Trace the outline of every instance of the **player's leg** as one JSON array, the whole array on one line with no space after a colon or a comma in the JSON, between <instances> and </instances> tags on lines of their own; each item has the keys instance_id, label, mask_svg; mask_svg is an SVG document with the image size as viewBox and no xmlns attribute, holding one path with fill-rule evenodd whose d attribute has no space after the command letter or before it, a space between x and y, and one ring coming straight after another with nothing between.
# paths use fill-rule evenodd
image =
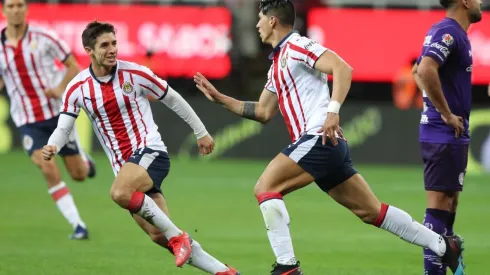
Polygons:
<instances>
[{"instance_id":1,"label":"player's leg","mask_svg":"<svg viewBox=\"0 0 490 275\"><path fill-rule=\"evenodd\" d=\"M156 151L149 148L144 148L136 151L123 166L117 175L110 192L112 199L120 206L141 217L162 231L169 241L169 245L175 253L176 260L176 264L179 268L187 261L191 254L190 238L187 233L181 231L158 206L152 198L145 194L147 192L152 193L155 189L159 191L161 183L168 173L170 166L170 162L166 152Z\"/></svg>"},{"instance_id":2,"label":"player's leg","mask_svg":"<svg viewBox=\"0 0 490 275\"><path fill-rule=\"evenodd\" d=\"M74 233L69 237L73 239L88 239L88 234L85 224L81 218L73 198L66 184L61 178L61 174L55 159L49 161L45 161L42 156L42 148L47 142L51 133L46 130L46 121L39 123L25 125L19 128L22 138L24 147L33 162L41 171L47 183L48 188L48 192L52 197L61 213L74 229Z\"/></svg>"},{"instance_id":3,"label":"player's leg","mask_svg":"<svg viewBox=\"0 0 490 275\"><path fill-rule=\"evenodd\" d=\"M394 234L407 242L428 248L440 257L443 257L445 262L449 264L453 271L461 272L463 268L460 264L459 258L462 250L460 237L446 237L436 233L416 221L406 212L393 206L384 204L379 201L369 187L367 183L360 174L356 174L341 184L329 190L328 194L340 204L350 210L362 220L366 223L371 224Z\"/></svg>"},{"instance_id":4,"label":"player's leg","mask_svg":"<svg viewBox=\"0 0 490 275\"><path fill-rule=\"evenodd\" d=\"M461 191L465 173L467 160L467 145L420 143L421 151L424 164L424 183L427 196L427 206L425 214L424 224L436 233L451 236L453 235L453 226L456 214L459 192ZM441 263L442 259L435 254L430 250L424 248L424 267L426 275L444 275L446 272L446 267Z\"/></svg>"},{"instance_id":5,"label":"player's leg","mask_svg":"<svg viewBox=\"0 0 490 275\"><path fill-rule=\"evenodd\" d=\"M95 163L94 162L89 155L84 152L80 144L78 135L75 127L69 137L69 141L59 153L63 158L64 163L72 179L76 181L84 181L87 177L91 178L95 177L96 171Z\"/></svg>"},{"instance_id":6,"label":"player's leg","mask_svg":"<svg viewBox=\"0 0 490 275\"><path fill-rule=\"evenodd\" d=\"M274 253L276 257L276 261L272 274L302 274L299 268L299 264L296 260L289 228L290 220L287 209L283 200L283 196L293 191L309 185L314 179L313 175L303 169L311 163L301 161L308 158L304 156L315 152L314 148L317 144L318 137L312 136L303 136L301 139L284 150L271 161L259 179L255 187L255 195L258 201L266 226L269 240Z\"/></svg>"},{"instance_id":7,"label":"player's leg","mask_svg":"<svg viewBox=\"0 0 490 275\"><path fill-rule=\"evenodd\" d=\"M208 273L219 275L239 275L238 271L228 267L207 253L196 240L192 240L191 246L192 248L192 254L189 260L188 264ZM136 222L149 236L152 241L158 245L172 252L168 245L168 241L162 231L152 225L141 217L135 214L131 214ZM149 195L163 212L169 217L169 214L167 206L163 196L161 193L150 193Z\"/></svg>"}]
</instances>

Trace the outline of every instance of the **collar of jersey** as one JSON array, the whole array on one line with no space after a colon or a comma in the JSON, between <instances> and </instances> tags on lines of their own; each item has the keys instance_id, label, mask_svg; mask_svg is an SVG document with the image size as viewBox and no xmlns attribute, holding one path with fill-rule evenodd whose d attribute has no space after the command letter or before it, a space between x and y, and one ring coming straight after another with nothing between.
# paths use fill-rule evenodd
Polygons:
<instances>
[{"instance_id":1,"label":"collar of jersey","mask_svg":"<svg viewBox=\"0 0 490 275\"><path fill-rule=\"evenodd\" d=\"M7 39L6 36L6 28L8 27L6 27L2 29L1 34L1 42L4 46L5 44ZM23 40L28 32L29 28L29 27L28 23L24 34L21 40Z\"/></svg>"},{"instance_id":2,"label":"collar of jersey","mask_svg":"<svg viewBox=\"0 0 490 275\"><path fill-rule=\"evenodd\" d=\"M273 60L274 56L275 53L281 50L281 49L289 40L289 39L295 35L298 35L298 32L294 30L293 30L283 38L279 44L274 48L272 52L269 56L269 59L272 60Z\"/></svg>"},{"instance_id":3,"label":"collar of jersey","mask_svg":"<svg viewBox=\"0 0 490 275\"><path fill-rule=\"evenodd\" d=\"M89 70L89 71L93 79L94 79L100 84L105 84L110 83L114 80L118 65L119 65L119 61L118 60L116 64L113 68L111 72L111 77L109 81L107 82L101 82L95 75L92 69L92 67L90 63Z\"/></svg>"}]
</instances>

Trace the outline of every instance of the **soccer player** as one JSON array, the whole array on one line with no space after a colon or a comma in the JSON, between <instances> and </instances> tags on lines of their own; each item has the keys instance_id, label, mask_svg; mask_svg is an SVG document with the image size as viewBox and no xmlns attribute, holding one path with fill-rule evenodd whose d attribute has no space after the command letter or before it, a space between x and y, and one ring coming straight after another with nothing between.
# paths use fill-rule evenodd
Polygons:
<instances>
[{"instance_id":1,"label":"soccer player","mask_svg":"<svg viewBox=\"0 0 490 275\"><path fill-rule=\"evenodd\" d=\"M482 18L481 6L482 0L440 0L440 4L446 9L446 17L431 27L425 38L421 55L413 69L415 79L423 92L424 100L424 109L421 115L419 137L422 158L424 163L424 183L427 196L427 208L425 214L424 224L438 234L453 235L453 228L459 199L459 194L463 189L463 185L467 164L470 135L468 130L471 105L471 78L473 65L471 46L467 35L467 31L471 24L479 22ZM424 249L424 266L426 275L437 275L446 274L446 266L441 263L441 258L430 250Z\"/></svg>"},{"instance_id":2,"label":"soccer player","mask_svg":"<svg viewBox=\"0 0 490 275\"><path fill-rule=\"evenodd\" d=\"M481 153L481 160L483 168L486 173L490 173L490 132L487 137L482 146ZM488 95L490 98L490 85L489 83L488 90Z\"/></svg>"},{"instance_id":3,"label":"soccer player","mask_svg":"<svg viewBox=\"0 0 490 275\"><path fill-rule=\"evenodd\" d=\"M43 150L43 155L46 160L51 159L66 143L81 108L89 115L95 132L109 159L116 177L110 192L112 198L120 207L129 210L137 224L147 233L154 242L170 250L175 256L176 265L180 267L186 262L206 272L219 275L239 275L237 271L223 264L205 252L197 241L191 239L188 234L180 229L169 219L167 207L160 187L170 168L170 163L165 144L162 140L152 116L148 95L157 99L175 112L190 125L196 135L198 147L202 155L213 152L214 142L199 118L186 101L164 81L156 76L146 67L117 59L118 46L113 25L99 22L90 22L82 33L82 43L91 60L91 65L76 76L68 85L65 92L58 125Z\"/></svg>"},{"instance_id":4,"label":"soccer player","mask_svg":"<svg viewBox=\"0 0 490 275\"><path fill-rule=\"evenodd\" d=\"M28 25L26 20L27 6L26 0L4 0L2 11L8 25L1 31L0 59L1 89L5 86L11 103L11 116L21 135L24 147L34 164L41 170L48 184L48 192L52 197L61 213L73 227L74 232L69 238L76 239L88 239L86 225L82 220L69 189L61 178L61 173L55 161L43 161L42 154L42 148L55 128L58 120L62 94L68 83L79 71L78 65L65 42L59 39L56 33L32 24ZM60 154L63 158L66 167L73 180L82 181L95 176L95 165L79 146L78 138L74 132L70 137L68 144L60 150ZM60 71L55 64L56 60L61 61L66 67L65 71Z\"/></svg>"},{"instance_id":5,"label":"soccer player","mask_svg":"<svg viewBox=\"0 0 490 275\"><path fill-rule=\"evenodd\" d=\"M263 43L269 44L274 48L270 56L272 63L268 75L268 80L258 102L243 102L222 94L201 74L197 73L194 78L198 89L210 100L220 104L237 115L266 124L280 109L293 142L272 160L258 180L254 191L264 218L270 243L276 258L271 275L295 275L302 274L295 256L289 229L290 219L282 196L308 185L313 181L336 201L350 210L364 222L388 231L411 243L430 249L443 258L455 272L460 269L461 239L457 236L445 237L430 230L414 220L404 211L380 202L373 193L365 180L355 169L350 158L348 146L339 127L339 111L351 86L352 68L334 52L313 41L294 32L295 10L290 0L262 0L260 4L259 22L256 26ZM331 99L327 83L327 74L333 75L333 89Z\"/></svg>"}]
</instances>

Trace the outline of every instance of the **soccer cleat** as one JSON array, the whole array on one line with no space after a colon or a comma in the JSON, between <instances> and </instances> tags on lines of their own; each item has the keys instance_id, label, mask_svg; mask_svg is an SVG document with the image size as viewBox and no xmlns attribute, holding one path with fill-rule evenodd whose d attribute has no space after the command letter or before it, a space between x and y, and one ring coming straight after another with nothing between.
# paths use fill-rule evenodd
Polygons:
<instances>
[{"instance_id":1,"label":"soccer cleat","mask_svg":"<svg viewBox=\"0 0 490 275\"><path fill-rule=\"evenodd\" d=\"M87 154L85 154L85 155L87 159L88 169L89 169L88 172L87 177L90 178L94 178L96 175L96 166L94 160Z\"/></svg>"},{"instance_id":2,"label":"soccer cleat","mask_svg":"<svg viewBox=\"0 0 490 275\"><path fill-rule=\"evenodd\" d=\"M286 265L278 264L277 262L273 264L273 268L271 272L271 275L304 275L299 267L299 261L294 265Z\"/></svg>"},{"instance_id":3,"label":"soccer cleat","mask_svg":"<svg viewBox=\"0 0 490 275\"><path fill-rule=\"evenodd\" d=\"M463 275L465 274L464 270L465 266L463 262L464 240L460 236L456 235L457 236L442 236L446 244L446 251L442 259L443 263L447 264L447 265L455 275Z\"/></svg>"},{"instance_id":4,"label":"soccer cleat","mask_svg":"<svg viewBox=\"0 0 490 275\"><path fill-rule=\"evenodd\" d=\"M169 240L168 245L175 257L176 266L181 267L187 262L191 255L192 250L191 247L191 240L189 236L186 232L183 232L182 234L174 237Z\"/></svg>"},{"instance_id":5,"label":"soccer cleat","mask_svg":"<svg viewBox=\"0 0 490 275\"><path fill-rule=\"evenodd\" d=\"M76 240L86 240L90 237L89 236L87 229L79 225L77 225L73 234L69 236L69 239Z\"/></svg>"},{"instance_id":6,"label":"soccer cleat","mask_svg":"<svg viewBox=\"0 0 490 275\"><path fill-rule=\"evenodd\" d=\"M236 270L228 265L226 265L228 268L228 270L223 272L219 272L214 275L240 275L240 273Z\"/></svg>"}]
</instances>

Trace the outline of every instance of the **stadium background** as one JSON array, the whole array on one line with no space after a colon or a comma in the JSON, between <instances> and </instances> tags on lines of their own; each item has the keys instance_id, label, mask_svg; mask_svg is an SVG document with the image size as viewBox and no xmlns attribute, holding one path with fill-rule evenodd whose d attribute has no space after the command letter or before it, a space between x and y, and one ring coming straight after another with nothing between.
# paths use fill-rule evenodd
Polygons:
<instances>
[{"instance_id":1,"label":"stadium background","mask_svg":"<svg viewBox=\"0 0 490 275\"><path fill-rule=\"evenodd\" d=\"M70 46L83 68L89 64L80 41L81 32L88 21L95 19L116 24L120 58L147 65L184 96L196 110L215 139L216 151L210 156L200 158L195 147L195 140L188 126L160 103L152 103L154 116L173 160L173 171L165 184L173 218L184 228L196 228L192 233L214 254L248 274L265 274L273 260L261 218L252 194L253 185L268 161L290 142L282 117L278 116L268 125L240 119L207 101L194 86L192 76L197 70L209 77L221 92L245 100L256 100L265 84L270 46L261 44L256 29L258 1L247 0L169 1L75 1L52 0L48 1L29 1L28 21L52 27ZM412 90L411 77L407 70L419 52L428 27L444 15L436 0L307 0L295 2L298 17L296 29L334 50L354 67L354 79L350 93L341 113L341 122L352 151L352 158L380 198L408 210L418 220L423 220L424 200L421 164L417 140L420 111L417 101L419 92ZM74 244L60 237L66 229L44 190L42 177L22 151L22 143L10 118L8 100L4 91L0 96L0 206L4 213L0 228L0 274L131 274L135 272L162 272L166 274L199 274L191 269L177 270L171 266L170 257L146 240L124 213L111 203L108 194L113 174L85 116L76 122L84 147L95 155L99 169L99 178L85 184L69 184L94 237L90 244ZM292 218L292 229L296 250L307 274L421 274L421 250L397 242L396 238L366 227L312 186L287 198ZM486 195L490 191L488 175L484 174L480 164L482 145L490 131L490 101L487 91L490 75L490 5L486 2L483 22L471 27L469 35L473 48L474 72L471 155L456 229L467 237L470 274L490 274L486 260L489 255L488 229L490 209Z\"/></svg>"}]
</instances>

